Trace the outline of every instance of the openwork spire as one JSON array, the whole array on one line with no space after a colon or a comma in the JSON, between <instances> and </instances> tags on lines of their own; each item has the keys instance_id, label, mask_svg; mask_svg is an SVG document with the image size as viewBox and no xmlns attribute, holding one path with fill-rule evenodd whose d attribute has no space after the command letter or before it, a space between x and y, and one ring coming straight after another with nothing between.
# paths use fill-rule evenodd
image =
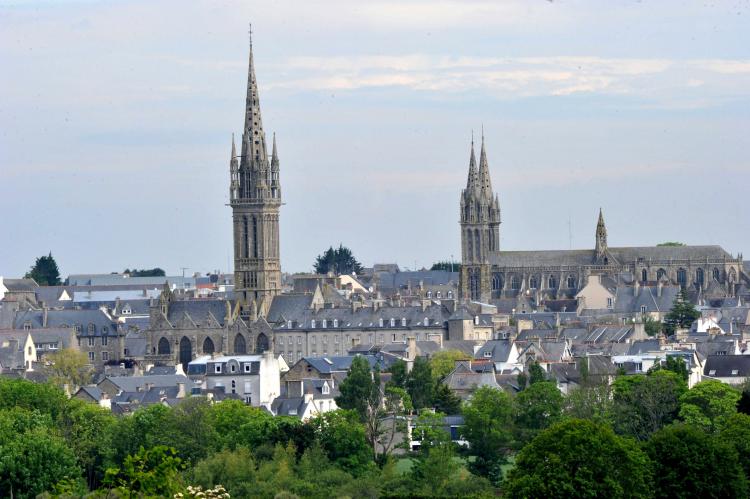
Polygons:
<instances>
[{"instance_id":1,"label":"openwork spire","mask_svg":"<svg viewBox=\"0 0 750 499\"><path fill-rule=\"evenodd\" d=\"M246 104L246 111L243 135L242 154L243 163L254 163L267 161L267 152L262 122L257 82L255 74L252 41L252 30L250 30L250 38L248 76Z\"/></svg>"},{"instance_id":2,"label":"openwork spire","mask_svg":"<svg viewBox=\"0 0 750 499\"><path fill-rule=\"evenodd\" d=\"M473 133L472 134L471 149L470 156L469 169L467 181L467 190L473 190L478 188L478 172L477 168L474 148Z\"/></svg>"},{"instance_id":3,"label":"openwork spire","mask_svg":"<svg viewBox=\"0 0 750 499\"><path fill-rule=\"evenodd\" d=\"M487 200L491 201L493 197L488 163L485 146L484 135L482 131L482 137L479 168L479 181L482 197Z\"/></svg>"},{"instance_id":4,"label":"openwork spire","mask_svg":"<svg viewBox=\"0 0 750 499\"><path fill-rule=\"evenodd\" d=\"M596 231L596 248L597 257L603 256L607 248L607 233L603 215L602 209L600 208Z\"/></svg>"}]
</instances>

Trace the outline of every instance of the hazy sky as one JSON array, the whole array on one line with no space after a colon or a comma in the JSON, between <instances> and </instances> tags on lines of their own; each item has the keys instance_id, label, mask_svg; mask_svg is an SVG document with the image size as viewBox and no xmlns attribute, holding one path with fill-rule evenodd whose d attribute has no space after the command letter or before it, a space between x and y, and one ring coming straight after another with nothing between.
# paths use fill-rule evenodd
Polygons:
<instances>
[{"instance_id":1,"label":"hazy sky","mask_svg":"<svg viewBox=\"0 0 750 499\"><path fill-rule=\"evenodd\" d=\"M501 247L507 249L592 248L598 208L603 207L611 246L648 245L671 239L693 244L720 244L733 253L750 250L750 1L591 0L445 1L201 1L33 2L0 1L0 276L23 275L36 257L52 250L64 275L159 266L172 273L226 269L231 255L230 210L227 206L231 133L241 133L245 94L249 22L253 22L255 60L266 134L277 132L284 202L281 217L282 268L286 271L308 271L317 253L343 241L365 265L394 261L407 268L459 256L458 200L466 177L471 133L484 128L494 190L499 193L502 212Z\"/></svg>"}]
</instances>

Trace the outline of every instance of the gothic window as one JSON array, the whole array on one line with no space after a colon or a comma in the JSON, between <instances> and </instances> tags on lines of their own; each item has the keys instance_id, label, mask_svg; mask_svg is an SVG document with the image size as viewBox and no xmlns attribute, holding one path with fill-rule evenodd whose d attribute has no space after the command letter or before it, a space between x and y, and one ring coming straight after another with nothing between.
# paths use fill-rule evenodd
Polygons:
<instances>
[{"instance_id":1,"label":"gothic window","mask_svg":"<svg viewBox=\"0 0 750 499\"><path fill-rule=\"evenodd\" d=\"M258 336L257 341L257 352L255 353L262 353L268 350L269 348L269 342L268 338L264 333L260 333Z\"/></svg>"},{"instance_id":2,"label":"gothic window","mask_svg":"<svg viewBox=\"0 0 750 499\"><path fill-rule=\"evenodd\" d=\"M721 274L718 268L714 268L713 271L713 279L717 281L720 281Z\"/></svg>"},{"instance_id":3,"label":"gothic window","mask_svg":"<svg viewBox=\"0 0 750 499\"><path fill-rule=\"evenodd\" d=\"M171 353L170 350L170 345L168 340L164 337L163 337L159 340L158 345L158 354L161 355L167 355Z\"/></svg>"},{"instance_id":4,"label":"gothic window","mask_svg":"<svg viewBox=\"0 0 750 499\"><path fill-rule=\"evenodd\" d=\"M682 287L685 287L687 284L687 273L685 269L681 268L677 270L677 280L678 284Z\"/></svg>"},{"instance_id":5,"label":"gothic window","mask_svg":"<svg viewBox=\"0 0 750 499\"><path fill-rule=\"evenodd\" d=\"M571 275L568 275L566 283L568 288L571 289L575 288L576 286L576 280L575 276Z\"/></svg>"},{"instance_id":6,"label":"gothic window","mask_svg":"<svg viewBox=\"0 0 750 499\"><path fill-rule=\"evenodd\" d=\"M503 284L502 274L497 273L493 275L492 282L492 287L493 291L498 291L502 290Z\"/></svg>"},{"instance_id":7,"label":"gothic window","mask_svg":"<svg viewBox=\"0 0 750 499\"><path fill-rule=\"evenodd\" d=\"M187 367L189 363L192 359L192 346L190 341L187 337L183 336L179 344L179 360L183 367L183 371L187 371Z\"/></svg>"},{"instance_id":8,"label":"gothic window","mask_svg":"<svg viewBox=\"0 0 750 499\"><path fill-rule=\"evenodd\" d=\"M254 258L258 258L258 233L257 218L254 216L252 220L253 242L253 256Z\"/></svg>"},{"instance_id":9,"label":"gothic window","mask_svg":"<svg viewBox=\"0 0 750 499\"><path fill-rule=\"evenodd\" d=\"M648 274L647 269L643 268L641 274L641 279L644 283L645 282L648 280Z\"/></svg>"},{"instance_id":10,"label":"gothic window","mask_svg":"<svg viewBox=\"0 0 750 499\"><path fill-rule=\"evenodd\" d=\"M666 272L663 268L659 268L657 272L657 280L661 280L665 275L666 277Z\"/></svg>"},{"instance_id":11,"label":"gothic window","mask_svg":"<svg viewBox=\"0 0 750 499\"><path fill-rule=\"evenodd\" d=\"M557 282L554 276L549 276L548 283L548 288L551 289L556 289L557 287Z\"/></svg>"},{"instance_id":12,"label":"gothic window","mask_svg":"<svg viewBox=\"0 0 750 499\"><path fill-rule=\"evenodd\" d=\"M513 275L511 278L511 289L516 290L520 289L521 286L519 277L517 275Z\"/></svg>"},{"instance_id":13,"label":"gothic window","mask_svg":"<svg viewBox=\"0 0 750 499\"><path fill-rule=\"evenodd\" d=\"M467 259L472 261L474 252L473 247L473 239L471 229L468 229L467 232Z\"/></svg>"},{"instance_id":14,"label":"gothic window","mask_svg":"<svg viewBox=\"0 0 750 499\"><path fill-rule=\"evenodd\" d=\"M248 222L247 217L243 217L242 224L243 224L242 237L242 252L243 258L249 258L249 244L248 237L249 239Z\"/></svg>"},{"instance_id":15,"label":"gothic window","mask_svg":"<svg viewBox=\"0 0 750 499\"><path fill-rule=\"evenodd\" d=\"M210 337L208 337L204 340L203 345L203 353L206 354L210 354L214 353L215 349L214 348L214 344Z\"/></svg>"},{"instance_id":16,"label":"gothic window","mask_svg":"<svg viewBox=\"0 0 750 499\"><path fill-rule=\"evenodd\" d=\"M246 342L244 337L242 334L238 334L235 338L234 345L234 350L235 354L247 354L246 346Z\"/></svg>"},{"instance_id":17,"label":"gothic window","mask_svg":"<svg viewBox=\"0 0 750 499\"><path fill-rule=\"evenodd\" d=\"M529 287L532 289L536 289L538 286L538 281L536 276L531 276L529 280Z\"/></svg>"},{"instance_id":18,"label":"gothic window","mask_svg":"<svg viewBox=\"0 0 750 499\"><path fill-rule=\"evenodd\" d=\"M735 283L737 278L736 275L735 269L733 268L729 271L728 278L728 282L731 283Z\"/></svg>"},{"instance_id":19,"label":"gothic window","mask_svg":"<svg viewBox=\"0 0 750 499\"><path fill-rule=\"evenodd\" d=\"M704 271L701 267L696 270L696 282L699 286L704 287L705 281Z\"/></svg>"},{"instance_id":20,"label":"gothic window","mask_svg":"<svg viewBox=\"0 0 750 499\"><path fill-rule=\"evenodd\" d=\"M474 233L475 237L475 256L476 260L480 260L481 258L481 239L480 234L478 229L475 229Z\"/></svg>"}]
</instances>

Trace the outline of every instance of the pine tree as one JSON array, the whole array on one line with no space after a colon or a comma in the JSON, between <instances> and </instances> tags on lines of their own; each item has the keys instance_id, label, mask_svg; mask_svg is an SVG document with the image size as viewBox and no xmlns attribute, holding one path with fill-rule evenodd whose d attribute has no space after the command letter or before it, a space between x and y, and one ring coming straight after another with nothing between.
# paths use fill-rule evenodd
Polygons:
<instances>
[{"instance_id":1,"label":"pine tree","mask_svg":"<svg viewBox=\"0 0 750 499\"><path fill-rule=\"evenodd\" d=\"M25 274L24 278L29 278L33 279L41 286L47 286L60 285L61 283L59 270L56 262L50 251L49 256L42 256L37 258L33 267Z\"/></svg>"},{"instance_id":2,"label":"pine tree","mask_svg":"<svg viewBox=\"0 0 750 499\"><path fill-rule=\"evenodd\" d=\"M672 308L665 318L664 323L664 328L668 336L671 335L679 328L688 328L696 319L700 317L700 312L696 310L692 303L689 300L686 292L683 288L675 299Z\"/></svg>"},{"instance_id":3,"label":"pine tree","mask_svg":"<svg viewBox=\"0 0 750 499\"><path fill-rule=\"evenodd\" d=\"M350 249L340 244L339 248L335 249L331 246L322 254L317 257L314 266L314 271L319 274L325 274L332 272L337 275L350 274L354 273L359 274L363 272L363 266L354 257Z\"/></svg>"}]
</instances>

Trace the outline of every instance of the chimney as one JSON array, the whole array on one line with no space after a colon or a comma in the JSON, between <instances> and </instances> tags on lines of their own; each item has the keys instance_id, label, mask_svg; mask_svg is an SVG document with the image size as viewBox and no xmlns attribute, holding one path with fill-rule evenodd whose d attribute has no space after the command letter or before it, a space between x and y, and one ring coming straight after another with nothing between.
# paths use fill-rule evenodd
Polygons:
<instances>
[{"instance_id":1,"label":"chimney","mask_svg":"<svg viewBox=\"0 0 750 499\"><path fill-rule=\"evenodd\" d=\"M44 302L41 302L41 303L43 310L43 314L42 327L46 329L48 322L48 308Z\"/></svg>"},{"instance_id":2,"label":"chimney","mask_svg":"<svg viewBox=\"0 0 750 499\"><path fill-rule=\"evenodd\" d=\"M421 308L423 312L429 307L430 303L430 301L428 300L422 300L421 303Z\"/></svg>"},{"instance_id":3,"label":"chimney","mask_svg":"<svg viewBox=\"0 0 750 499\"><path fill-rule=\"evenodd\" d=\"M176 398L181 399L186 397L185 387L185 383L183 382L178 382L177 384L178 388L178 392Z\"/></svg>"},{"instance_id":4,"label":"chimney","mask_svg":"<svg viewBox=\"0 0 750 499\"><path fill-rule=\"evenodd\" d=\"M663 284L661 280L659 280L657 284L657 297L661 297L662 296L662 292Z\"/></svg>"},{"instance_id":5,"label":"chimney","mask_svg":"<svg viewBox=\"0 0 750 499\"><path fill-rule=\"evenodd\" d=\"M416 357L417 352L416 351L416 338L412 336L411 336L407 338L407 356L409 360L413 361Z\"/></svg>"},{"instance_id":6,"label":"chimney","mask_svg":"<svg viewBox=\"0 0 750 499\"><path fill-rule=\"evenodd\" d=\"M634 297L638 297L639 295L640 289L640 285L638 280L636 280L634 284Z\"/></svg>"},{"instance_id":7,"label":"chimney","mask_svg":"<svg viewBox=\"0 0 750 499\"><path fill-rule=\"evenodd\" d=\"M352 300L351 303L351 309L352 313L354 313L361 308L361 304L360 302L356 300Z\"/></svg>"}]
</instances>

